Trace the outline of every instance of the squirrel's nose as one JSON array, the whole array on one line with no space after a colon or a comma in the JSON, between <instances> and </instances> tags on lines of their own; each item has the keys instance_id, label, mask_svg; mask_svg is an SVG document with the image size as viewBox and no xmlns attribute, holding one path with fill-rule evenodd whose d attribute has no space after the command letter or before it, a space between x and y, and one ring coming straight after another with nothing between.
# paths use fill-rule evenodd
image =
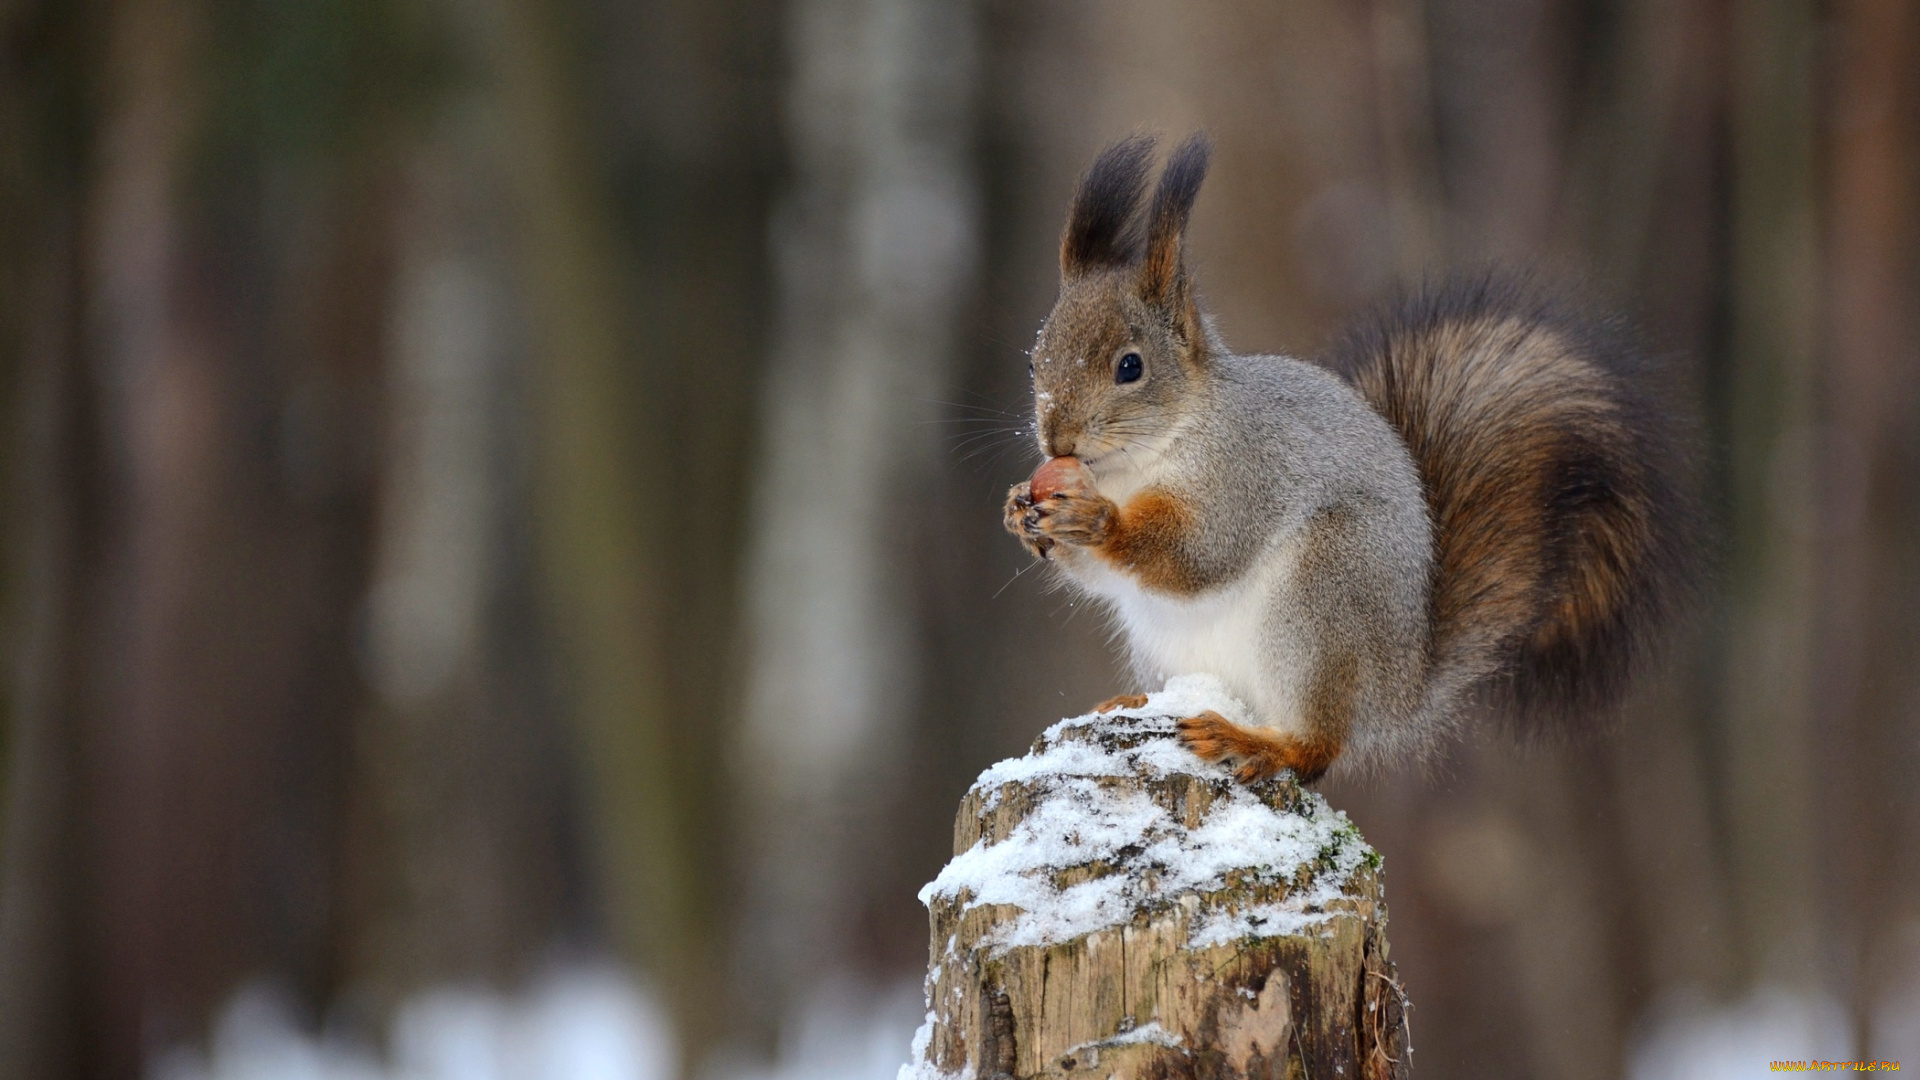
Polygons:
<instances>
[{"instance_id":1,"label":"squirrel's nose","mask_svg":"<svg viewBox=\"0 0 1920 1080\"><path fill-rule=\"evenodd\" d=\"M1051 401L1051 395L1047 395L1040 403L1039 427L1042 446L1050 457L1068 456L1074 453L1078 425L1063 422L1058 403Z\"/></svg>"}]
</instances>

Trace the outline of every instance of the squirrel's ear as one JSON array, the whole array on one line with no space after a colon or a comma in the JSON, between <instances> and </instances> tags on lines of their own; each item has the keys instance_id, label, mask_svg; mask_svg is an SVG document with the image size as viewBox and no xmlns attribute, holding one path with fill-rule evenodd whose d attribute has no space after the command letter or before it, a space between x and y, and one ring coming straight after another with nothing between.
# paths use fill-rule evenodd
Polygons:
<instances>
[{"instance_id":1,"label":"squirrel's ear","mask_svg":"<svg viewBox=\"0 0 1920 1080\"><path fill-rule=\"evenodd\" d=\"M1182 143L1172 154L1162 174L1152 202L1144 257L1139 272L1140 293L1147 302L1163 305L1175 300L1185 278L1182 255L1184 236L1191 212L1208 168L1212 144L1204 132L1197 132Z\"/></svg>"},{"instance_id":2,"label":"squirrel's ear","mask_svg":"<svg viewBox=\"0 0 1920 1080\"><path fill-rule=\"evenodd\" d=\"M1062 239L1060 255L1062 276L1071 279L1092 271L1128 265L1137 255L1140 243L1135 218L1145 190L1149 164L1155 142L1152 136L1135 135L1109 146L1098 157L1082 179L1074 197Z\"/></svg>"}]
</instances>

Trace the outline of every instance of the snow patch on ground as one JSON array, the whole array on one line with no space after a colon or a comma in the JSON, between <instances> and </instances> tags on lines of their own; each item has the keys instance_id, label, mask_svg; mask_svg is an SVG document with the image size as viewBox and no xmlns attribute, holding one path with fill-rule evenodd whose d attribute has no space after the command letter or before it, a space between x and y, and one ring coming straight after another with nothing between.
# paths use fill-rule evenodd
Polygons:
<instances>
[{"instance_id":1,"label":"snow patch on ground","mask_svg":"<svg viewBox=\"0 0 1920 1080\"><path fill-rule=\"evenodd\" d=\"M875 993L838 980L829 981L793 1016L781 1038L777 1060L771 1065L717 1070L717 1080L896 1080L903 1049L913 1047L914 1061L924 1056L924 1043L916 1042L915 1026L921 1022L925 999L918 979Z\"/></svg>"},{"instance_id":2,"label":"snow patch on ground","mask_svg":"<svg viewBox=\"0 0 1920 1080\"><path fill-rule=\"evenodd\" d=\"M218 1015L206 1049L177 1047L158 1056L148 1070L148 1080L671 1080L679 1075L676 1042L660 1002L640 983L612 966L558 970L518 996L474 989L437 988L407 1000L390 1023L387 1052L378 1052L366 1039L304 1025L292 998L265 981L244 987ZM916 1061L925 1047L911 1042L925 1007L919 979L877 991L859 987L851 979L830 979L788 1018L774 1061L713 1062L701 1075L709 1080L895 1080L903 1052L912 1044Z\"/></svg>"},{"instance_id":3,"label":"snow patch on ground","mask_svg":"<svg viewBox=\"0 0 1920 1080\"><path fill-rule=\"evenodd\" d=\"M1295 932L1330 917L1320 908L1338 898L1354 872L1374 854L1342 812L1332 810L1317 794L1305 793L1296 812L1275 811L1244 787L1233 783L1194 829L1187 828L1140 790L1114 787L1105 777L1156 779L1177 773L1228 778L1226 766L1202 762L1172 738L1175 718L1213 710L1242 722L1248 711L1212 676L1192 675L1173 678L1142 707L1063 720L1046 731L1033 753L990 766L973 785L991 810L1010 784L1020 783L1038 795L1032 811L999 843L982 840L953 859L919 895L926 905L938 898L960 901L964 910L984 905L1011 905L1020 911L995 944L1010 946L1056 944L1127 920L1144 903L1225 889L1229 873L1251 872L1268 881L1294 881L1306 869L1312 879L1281 902L1239 913L1203 912L1195 924L1196 944L1221 943L1252 934L1267 936ZM1121 728L1143 737L1135 747L1113 749L1067 737L1071 729L1098 725ZM1094 866L1100 875L1061 888L1055 884L1062 870Z\"/></svg>"},{"instance_id":4,"label":"snow patch on ground","mask_svg":"<svg viewBox=\"0 0 1920 1080\"><path fill-rule=\"evenodd\" d=\"M1656 1007L1628 1059L1629 1080L1746 1080L1768 1074L1770 1061L1850 1060L1858 1056L1852 1052L1849 1026L1839 1003L1826 995L1763 986L1741 1001L1716 1005L1697 993L1685 992L1671 996Z\"/></svg>"},{"instance_id":5,"label":"snow patch on ground","mask_svg":"<svg viewBox=\"0 0 1920 1080\"><path fill-rule=\"evenodd\" d=\"M1872 1028L1875 1041L1866 1052L1877 1059L1907 1062L1920 1061L1920 977L1916 977L1913 984L1884 997L1872 1011Z\"/></svg>"},{"instance_id":6,"label":"snow patch on ground","mask_svg":"<svg viewBox=\"0 0 1920 1080\"><path fill-rule=\"evenodd\" d=\"M613 967L591 967L557 971L523 994L510 996L482 990L445 988L424 992L403 1005L391 1024L388 1053L382 1056L364 1042L338 1032L304 1030L291 998L265 982L243 988L217 1017L207 1049L176 1047L159 1055L147 1072L150 1080L670 1080L678 1063L673 1036L657 1003L643 987Z\"/></svg>"}]
</instances>

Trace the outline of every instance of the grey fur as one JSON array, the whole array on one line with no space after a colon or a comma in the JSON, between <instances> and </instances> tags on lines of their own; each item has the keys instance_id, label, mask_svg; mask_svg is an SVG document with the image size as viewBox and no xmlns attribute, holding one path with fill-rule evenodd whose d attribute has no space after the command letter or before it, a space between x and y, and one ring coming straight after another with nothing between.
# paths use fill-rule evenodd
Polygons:
<instances>
[{"instance_id":1,"label":"grey fur","mask_svg":"<svg viewBox=\"0 0 1920 1080\"><path fill-rule=\"evenodd\" d=\"M1027 483L1010 490L1004 521L1033 553L1053 559L1075 585L1109 606L1143 677L1206 671L1223 678L1281 740L1194 732L1196 750L1258 758L1242 767L1319 771L1430 753L1475 708L1521 721L1586 719L1607 713L1691 587L1699 529L1681 427L1644 387L1644 355L1607 319L1487 275L1419 292L1352 329L1321 367L1285 357L1232 355L1199 310L1183 259L1185 220L1205 171L1206 140L1195 137L1178 149L1158 185L1144 251L1134 251L1133 215L1144 188L1147 142L1132 139L1108 151L1083 185L1063 243L1063 287L1032 352L1037 433L1043 454L1078 457L1092 476L1052 468L1040 504Z\"/></svg>"},{"instance_id":2,"label":"grey fur","mask_svg":"<svg viewBox=\"0 0 1920 1080\"><path fill-rule=\"evenodd\" d=\"M1319 367L1284 356L1234 356L1214 342L1205 375L1182 387L1186 408L1166 425L1179 433L1162 447L1117 441L1090 463L1098 489L1114 498L1151 486L1177 496L1206 524L1193 537L1192 559L1212 584L1189 598L1161 598L1158 604L1185 607L1198 618L1228 590L1256 589L1261 612L1254 644L1259 661L1255 672L1218 672L1247 703L1263 726L1302 732L1301 717L1281 713L1332 655L1347 654L1359 663L1353 726L1346 736L1345 768L1424 752L1444 733L1444 726L1419 715L1427 659L1428 593L1434 544L1415 466L1399 436L1346 384ZM1148 627L1129 623L1125 588L1087 552L1068 548L1054 559L1081 591L1109 603L1129 643L1134 666L1145 679L1180 674ZM1045 395L1056 383L1040 375L1085 371L1079 364L1036 366L1036 390ZM1079 405L1110 396L1089 385L1072 398ZM1042 449L1048 448L1049 417L1041 417ZM1315 557L1309 573L1298 572L1306 553Z\"/></svg>"}]
</instances>

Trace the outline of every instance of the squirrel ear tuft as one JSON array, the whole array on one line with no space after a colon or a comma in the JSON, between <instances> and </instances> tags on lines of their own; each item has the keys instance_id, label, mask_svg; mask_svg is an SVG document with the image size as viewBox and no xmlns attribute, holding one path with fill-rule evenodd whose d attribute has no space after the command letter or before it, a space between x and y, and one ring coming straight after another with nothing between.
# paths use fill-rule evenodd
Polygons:
<instances>
[{"instance_id":1,"label":"squirrel ear tuft","mask_svg":"<svg viewBox=\"0 0 1920 1080\"><path fill-rule=\"evenodd\" d=\"M1174 299L1178 287L1184 280L1182 251L1186 226L1209 165L1211 142L1204 132L1196 132L1176 148L1163 171L1153 199L1147 226L1146 252L1141 265L1139 282L1142 297L1150 302L1164 304Z\"/></svg>"},{"instance_id":2,"label":"squirrel ear tuft","mask_svg":"<svg viewBox=\"0 0 1920 1080\"><path fill-rule=\"evenodd\" d=\"M1075 195L1061 243L1060 259L1063 278L1074 278L1095 270L1124 266L1136 259L1141 241L1135 220L1144 192L1155 139L1147 135L1134 135L1109 146L1099 155L1081 181Z\"/></svg>"}]
</instances>

